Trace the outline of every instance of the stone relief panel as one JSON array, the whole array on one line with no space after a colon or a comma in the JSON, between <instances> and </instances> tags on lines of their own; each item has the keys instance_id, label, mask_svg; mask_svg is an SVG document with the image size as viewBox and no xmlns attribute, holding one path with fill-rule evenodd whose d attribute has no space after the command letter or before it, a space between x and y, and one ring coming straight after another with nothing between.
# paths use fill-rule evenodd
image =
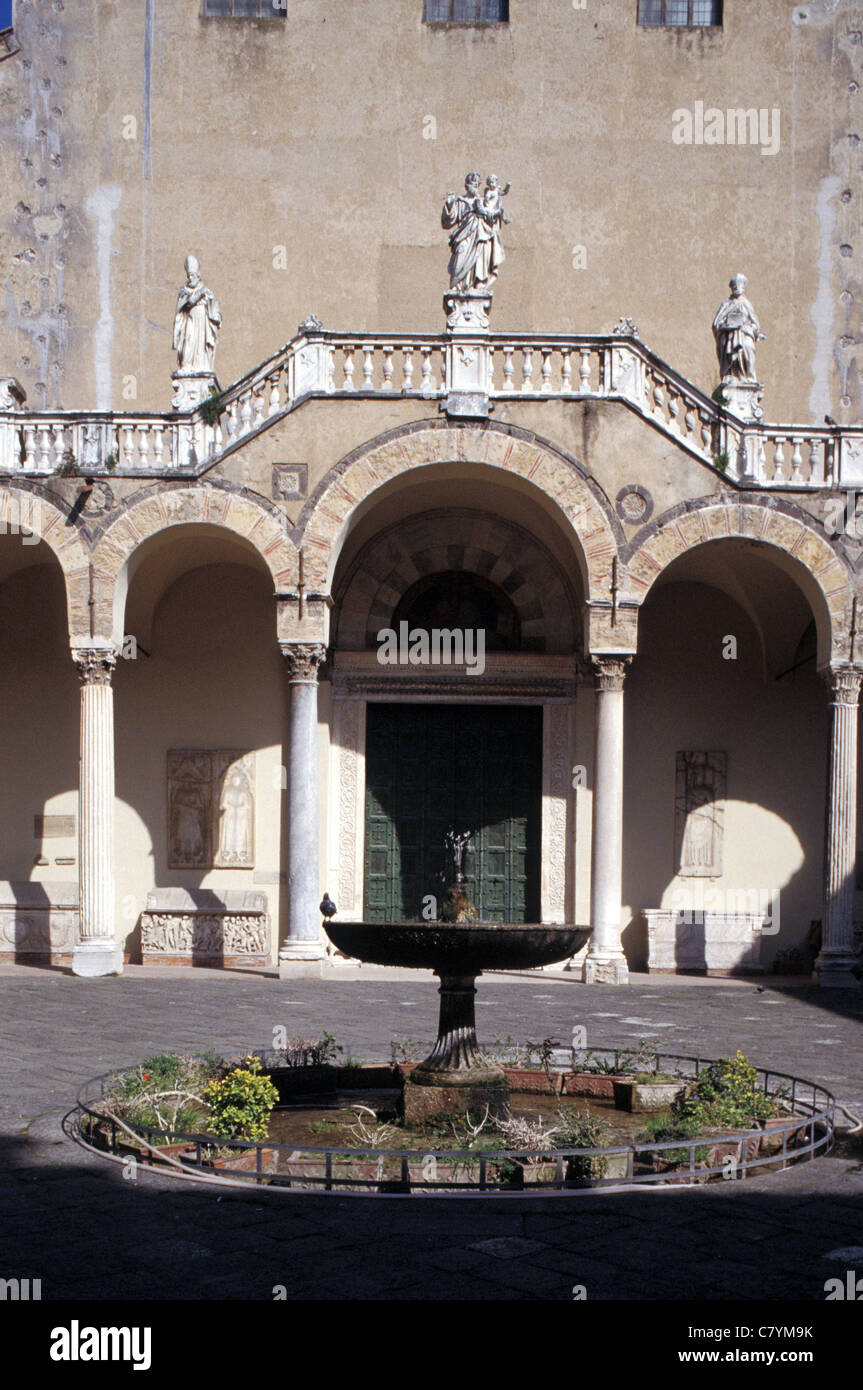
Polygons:
<instances>
[{"instance_id":1,"label":"stone relief panel","mask_svg":"<svg viewBox=\"0 0 863 1390\"><path fill-rule=\"evenodd\" d=\"M364 701L333 700L333 715L331 782L332 804L335 808L331 847L331 879L338 891L332 893L341 914L362 914L365 783L365 740L366 706Z\"/></svg>"},{"instance_id":2,"label":"stone relief panel","mask_svg":"<svg viewBox=\"0 0 863 1390\"><path fill-rule=\"evenodd\" d=\"M678 751L677 755L675 794L675 873L681 877L717 877L721 875L724 826L724 807L727 773L727 752Z\"/></svg>"},{"instance_id":3,"label":"stone relief panel","mask_svg":"<svg viewBox=\"0 0 863 1390\"><path fill-rule=\"evenodd\" d=\"M237 750L187 750L169 750L167 762L168 804L168 864L172 869L226 867L254 868L254 827L255 793L254 753Z\"/></svg>"},{"instance_id":4,"label":"stone relief panel","mask_svg":"<svg viewBox=\"0 0 863 1390\"><path fill-rule=\"evenodd\" d=\"M569 849L573 839L572 818L572 744L571 708L570 704L547 704L544 709L543 730L542 851L541 911L542 921L563 923L574 920L573 885Z\"/></svg>"}]
</instances>

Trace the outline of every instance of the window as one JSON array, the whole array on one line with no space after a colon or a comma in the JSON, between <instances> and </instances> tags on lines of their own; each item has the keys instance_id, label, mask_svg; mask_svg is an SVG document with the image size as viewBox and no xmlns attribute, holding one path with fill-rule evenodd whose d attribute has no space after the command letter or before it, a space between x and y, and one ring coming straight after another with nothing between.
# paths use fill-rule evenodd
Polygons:
<instances>
[{"instance_id":1,"label":"window","mask_svg":"<svg viewBox=\"0 0 863 1390\"><path fill-rule=\"evenodd\" d=\"M424 11L423 18L425 23L455 23L478 24L506 23L509 19L509 0L424 0Z\"/></svg>"},{"instance_id":2,"label":"window","mask_svg":"<svg viewBox=\"0 0 863 1390\"><path fill-rule=\"evenodd\" d=\"M203 0L202 17L222 17L264 19L275 19L284 18L286 13L287 0Z\"/></svg>"},{"instance_id":3,"label":"window","mask_svg":"<svg viewBox=\"0 0 863 1390\"><path fill-rule=\"evenodd\" d=\"M638 24L644 26L663 26L696 27L722 26L722 0L639 0L638 9Z\"/></svg>"}]
</instances>

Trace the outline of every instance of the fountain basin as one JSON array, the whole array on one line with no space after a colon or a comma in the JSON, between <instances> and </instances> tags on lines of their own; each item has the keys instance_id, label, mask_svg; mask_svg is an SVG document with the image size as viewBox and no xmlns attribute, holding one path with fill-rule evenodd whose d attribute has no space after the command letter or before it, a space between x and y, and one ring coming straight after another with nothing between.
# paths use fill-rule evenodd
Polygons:
<instances>
[{"instance_id":1,"label":"fountain basin","mask_svg":"<svg viewBox=\"0 0 863 1390\"><path fill-rule=\"evenodd\" d=\"M534 968L566 959L576 953L589 938L589 928L570 925L478 923L399 923L337 922L331 919L325 923L325 930L337 948L346 954L374 964L430 969L439 974L476 975L488 969L506 970Z\"/></svg>"}]
</instances>

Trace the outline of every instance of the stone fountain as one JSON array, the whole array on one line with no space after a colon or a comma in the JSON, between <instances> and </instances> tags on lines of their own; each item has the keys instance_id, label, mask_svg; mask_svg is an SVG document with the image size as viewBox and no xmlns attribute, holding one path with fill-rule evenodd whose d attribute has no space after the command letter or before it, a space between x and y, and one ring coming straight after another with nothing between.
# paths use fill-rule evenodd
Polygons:
<instances>
[{"instance_id":1,"label":"stone fountain","mask_svg":"<svg viewBox=\"0 0 863 1390\"><path fill-rule=\"evenodd\" d=\"M488 1105L492 1113L502 1113L509 1099L505 1072L484 1054L477 1040L475 1016L476 978L485 970L516 970L534 968L566 959L578 951L588 938L590 928L571 925L515 924L479 921L466 895L461 860L470 835L450 833L446 841L454 859L455 878L444 901L457 911L456 920L441 922L400 922L382 923L325 921L325 930L339 951L369 963L432 970L440 979L440 1008L437 1040L430 1054L411 1072L404 1089L405 1118L413 1123L439 1112L477 1110Z\"/></svg>"}]
</instances>

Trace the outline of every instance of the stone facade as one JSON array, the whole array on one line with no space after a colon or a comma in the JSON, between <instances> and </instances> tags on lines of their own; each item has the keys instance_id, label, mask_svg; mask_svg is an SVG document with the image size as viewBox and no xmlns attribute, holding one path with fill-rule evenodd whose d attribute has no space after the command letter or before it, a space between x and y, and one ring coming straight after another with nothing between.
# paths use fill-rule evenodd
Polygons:
<instances>
[{"instance_id":1,"label":"stone facade","mask_svg":"<svg viewBox=\"0 0 863 1390\"><path fill-rule=\"evenodd\" d=\"M831 83L846 106L861 56L845 34L846 5L798 7L783 31L752 7L705 33L648 32L612 0L592 0L589 22L641 79L614 93L628 114L563 152L554 132L578 125L581 98L568 80L577 53L585 91L605 45L584 45L585 13L539 0L493 30L435 29L407 10L356 0L334 35L317 0L301 0L279 24L203 21L195 0L143 6L133 21L115 0L98 5L99 45L89 37L97 6L17 0L14 51L0 67L0 226L7 313L0 339L0 674L6 718L0 871L45 889L75 868L81 891L61 922L14 897L0 908L8 950L55 956L71 945L83 974L122 968L122 958L267 963L287 974L317 972L324 953L316 905L327 888L343 916L363 914L367 709L381 701L542 706L539 898L543 920L592 923L585 979L620 981L649 954L642 916L707 878L716 892L776 891L783 925L761 953L804 948L812 920L821 919L820 981L846 984L854 962L861 543L854 521L863 437L854 334L851 156L817 95ZM472 125L483 100L504 111L511 220L501 281L474 303L445 288L446 249L431 192L495 153ZM495 596L519 640L487 654L484 668L382 666L376 637L436 575ZM757 356L763 414L717 398L711 320L720 288L744 264L767 336ZM709 151L672 140L672 115L688 102L696 62L728 96L748 88L758 109L783 114L777 149L739 141ZM190 251L204 260L212 339L219 312L219 387L209 344L196 389L169 398L177 268ZM404 55L377 130L339 66L377 52L399 26ZM182 122L208 104L206 73L227 62L217 132L189 166ZM252 911L160 906L162 893L251 894L266 883L267 904ZM33 843L34 817L77 816L67 844ZM549 53L565 76L555 109L524 96L544 84ZM375 182L396 141L411 175L397 188ZM723 236L717 188L748 213ZM283 201L273 167L299 170L294 199ZM103 144L86 140L98 91L106 124ZM675 247L679 286L662 273L659 246ZM762 234L784 207L782 246ZM352 208L351 235L332 208Z\"/></svg>"}]
</instances>

